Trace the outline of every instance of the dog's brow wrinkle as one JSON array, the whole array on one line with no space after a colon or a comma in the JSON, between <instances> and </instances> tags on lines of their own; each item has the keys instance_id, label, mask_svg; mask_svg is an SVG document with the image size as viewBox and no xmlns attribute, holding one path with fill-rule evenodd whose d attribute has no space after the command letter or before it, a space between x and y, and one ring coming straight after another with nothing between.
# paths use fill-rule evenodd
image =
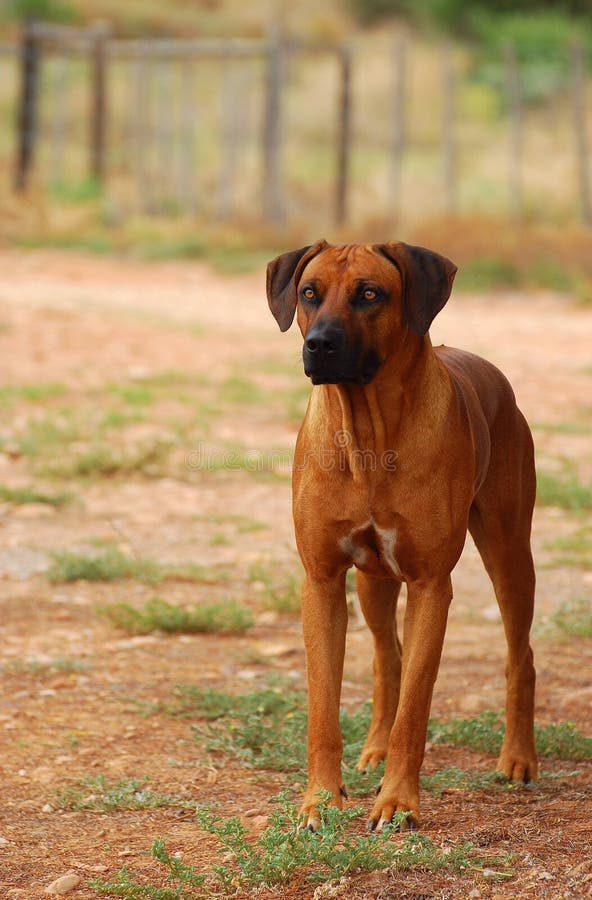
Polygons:
<instances>
[{"instance_id":1,"label":"dog's brow wrinkle","mask_svg":"<svg viewBox=\"0 0 592 900\"><path fill-rule=\"evenodd\" d=\"M348 262L350 254L355 249L355 245L342 245L339 249L339 253L337 257L337 263L344 264Z\"/></svg>"}]
</instances>

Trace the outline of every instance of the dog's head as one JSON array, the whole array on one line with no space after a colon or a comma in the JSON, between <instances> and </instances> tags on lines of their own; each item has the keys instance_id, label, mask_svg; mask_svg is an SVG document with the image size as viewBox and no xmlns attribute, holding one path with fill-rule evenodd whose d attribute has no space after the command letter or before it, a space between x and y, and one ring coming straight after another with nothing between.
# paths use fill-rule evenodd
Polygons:
<instances>
[{"instance_id":1,"label":"dog's head","mask_svg":"<svg viewBox=\"0 0 592 900\"><path fill-rule=\"evenodd\" d=\"M297 309L297 320L304 338L303 358L305 371L314 383L347 383L368 384L374 377L380 366L401 344L408 332L418 336L426 334L434 317L444 306L451 292L456 266L446 258L432 251L398 242L373 245L331 245L321 240L312 245L280 255L267 265L267 295L270 308L282 331L289 329Z\"/></svg>"}]
</instances>

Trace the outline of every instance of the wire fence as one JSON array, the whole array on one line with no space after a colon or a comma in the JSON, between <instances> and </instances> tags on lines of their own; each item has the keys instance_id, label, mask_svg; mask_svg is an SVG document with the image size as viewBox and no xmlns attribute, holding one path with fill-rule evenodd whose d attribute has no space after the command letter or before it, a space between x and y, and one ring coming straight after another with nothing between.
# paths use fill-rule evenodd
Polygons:
<instances>
[{"instance_id":1,"label":"wire fence","mask_svg":"<svg viewBox=\"0 0 592 900\"><path fill-rule=\"evenodd\" d=\"M586 49L578 44L569 49L570 69L568 88L533 109L524 102L517 51L511 45L499 63L504 76L498 111L486 117L480 104L472 104L461 50L447 43L420 53L412 39L383 40L378 47L298 42L274 31L264 40L115 40L104 24L78 29L31 23L24 31L21 46L0 46L0 175L19 192L31 186L61 196L98 189L120 213L187 214L206 219L279 224L315 216L320 223L416 219L443 213L491 212L515 219L550 215L592 222L587 116L590 91Z\"/></svg>"}]
</instances>

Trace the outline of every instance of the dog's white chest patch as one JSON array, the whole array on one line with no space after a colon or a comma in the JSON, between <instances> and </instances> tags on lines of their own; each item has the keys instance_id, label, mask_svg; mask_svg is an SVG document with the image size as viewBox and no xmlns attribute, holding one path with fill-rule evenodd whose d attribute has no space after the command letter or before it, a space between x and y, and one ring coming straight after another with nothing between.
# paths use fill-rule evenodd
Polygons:
<instances>
[{"instance_id":1,"label":"dog's white chest patch","mask_svg":"<svg viewBox=\"0 0 592 900\"><path fill-rule=\"evenodd\" d=\"M380 542L382 551L381 555L384 561L395 577L400 579L402 574L395 556L395 550L397 539L397 532L395 528L388 529L379 527L373 522L372 524L375 532Z\"/></svg>"},{"instance_id":2,"label":"dog's white chest patch","mask_svg":"<svg viewBox=\"0 0 592 900\"><path fill-rule=\"evenodd\" d=\"M397 539L397 531L393 528L389 529L378 527L374 520L370 520L339 539L338 543L341 550L355 565L362 569L369 560L369 554L378 554L382 563L396 578L401 579L402 574L396 559L395 550ZM371 547L366 544L369 538Z\"/></svg>"}]
</instances>

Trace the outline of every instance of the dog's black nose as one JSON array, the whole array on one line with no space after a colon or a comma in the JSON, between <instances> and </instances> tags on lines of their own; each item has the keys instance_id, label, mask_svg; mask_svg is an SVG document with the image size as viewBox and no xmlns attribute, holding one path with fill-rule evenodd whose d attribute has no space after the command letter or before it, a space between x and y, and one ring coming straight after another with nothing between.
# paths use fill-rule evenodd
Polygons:
<instances>
[{"instance_id":1,"label":"dog's black nose","mask_svg":"<svg viewBox=\"0 0 592 900\"><path fill-rule=\"evenodd\" d=\"M314 325L306 337L304 344L306 351L313 354L326 355L332 354L339 351L343 348L345 335L342 329L329 324L319 324Z\"/></svg>"}]
</instances>

